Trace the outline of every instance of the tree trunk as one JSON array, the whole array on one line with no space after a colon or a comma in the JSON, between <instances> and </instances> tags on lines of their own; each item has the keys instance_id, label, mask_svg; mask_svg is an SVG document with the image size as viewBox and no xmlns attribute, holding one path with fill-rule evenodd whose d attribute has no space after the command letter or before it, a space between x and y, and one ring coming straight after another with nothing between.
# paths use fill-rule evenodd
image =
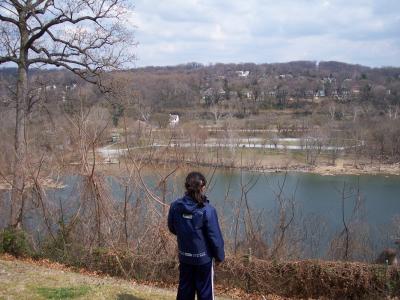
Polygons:
<instances>
[{"instance_id":1,"label":"tree trunk","mask_svg":"<svg viewBox=\"0 0 400 300\"><path fill-rule=\"evenodd\" d=\"M13 165L13 180L11 196L11 207L10 224L14 227L20 227L22 223L24 200L23 196L25 184L25 176L26 158L27 152L25 131L26 129L26 110L25 110L28 86L27 68L21 63L18 68L18 80L16 98L16 120L14 138L15 146L15 153Z\"/></svg>"},{"instance_id":2,"label":"tree trunk","mask_svg":"<svg viewBox=\"0 0 400 300\"><path fill-rule=\"evenodd\" d=\"M21 227L23 218L24 202L25 174L27 154L26 133L26 122L28 90L28 50L26 46L29 37L27 29L25 16L22 14L20 17L20 31L21 35L20 44L20 54L18 66L18 78L16 96L16 118L14 138L15 155L13 159L13 175L11 197L10 225L17 228Z\"/></svg>"}]
</instances>

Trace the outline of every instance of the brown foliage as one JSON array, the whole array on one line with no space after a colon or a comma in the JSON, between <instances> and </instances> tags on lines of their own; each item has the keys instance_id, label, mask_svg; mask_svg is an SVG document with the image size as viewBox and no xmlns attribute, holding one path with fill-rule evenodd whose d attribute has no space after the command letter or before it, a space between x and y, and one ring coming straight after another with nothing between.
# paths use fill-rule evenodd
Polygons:
<instances>
[{"instance_id":1,"label":"brown foliage","mask_svg":"<svg viewBox=\"0 0 400 300\"><path fill-rule=\"evenodd\" d=\"M226 286L238 288L262 295L273 294L289 297L309 298L350 299L381 298L388 295L395 296L400 295L400 270L397 266L387 268L383 266L358 263L313 261L311 260L276 263L272 261L255 260L248 262L235 258L229 258L216 273L218 282Z\"/></svg>"}]
</instances>

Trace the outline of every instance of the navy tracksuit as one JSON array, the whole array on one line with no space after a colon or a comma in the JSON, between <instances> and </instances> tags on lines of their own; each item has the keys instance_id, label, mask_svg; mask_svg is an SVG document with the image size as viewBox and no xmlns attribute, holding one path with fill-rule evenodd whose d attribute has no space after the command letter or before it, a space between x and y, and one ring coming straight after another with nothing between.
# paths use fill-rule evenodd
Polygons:
<instances>
[{"instance_id":1,"label":"navy tracksuit","mask_svg":"<svg viewBox=\"0 0 400 300\"><path fill-rule=\"evenodd\" d=\"M214 299L213 284L213 259L219 262L224 260L224 243L219 225L216 211L214 207L210 205L208 200L201 206L189 196L185 195L184 197L176 200L171 205L168 216L168 226L170 231L177 236L180 266L180 273L177 300L193 300L197 292L197 300L210 300Z\"/></svg>"}]
</instances>

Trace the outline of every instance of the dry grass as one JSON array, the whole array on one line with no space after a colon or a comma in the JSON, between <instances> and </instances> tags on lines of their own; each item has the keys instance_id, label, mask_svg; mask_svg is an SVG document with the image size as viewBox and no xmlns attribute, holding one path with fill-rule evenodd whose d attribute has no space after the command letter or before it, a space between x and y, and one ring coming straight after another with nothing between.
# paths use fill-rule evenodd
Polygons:
<instances>
[{"instance_id":1,"label":"dry grass","mask_svg":"<svg viewBox=\"0 0 400 300\"><path fill-rule=\"evenodd\" d=\"M175 292L172 290L160 289L148 286L140 285L133 282L106 277L81 274L57 268L51 268L25 262L14 260L0 260L0 299L127 299L175 299Z\"/></svg>"},{"instance_id":2,"label":"dry grass","mask_svg":"<svg viewBox=\"0 0 400 300\"><path fill-rule=\"evenodd\" d=\"M237 260L227 260L217 275L221 283L226 287L233 286L240 289L249 290L260 295L277 294L283 297L294 297L304 299L380 299L393 297L397 300L400 294L400 268L396 266L388 266L362 263L344 262L333 262L312 260L279 262L259 260L254 259L251 263L241 262Z\"/></svg>"},{"instance_id":3,"label":"dry grass","mask_svg":"<svg viewBox=\"0 0 400 300\"><path fill-rule=\"evenodd\" d=\"M116 299L118 300L175 299L175 284L160 282L149 282L145 285L133 281L118 279L96 272L91 272L85 269L77 270L58 263L52 262L48 260L17 259L8 255L0 255L0 299L38 299ZM265 294L261 297L260 294L247 294L243 290L232 287L217 285L216 287L218 296L215 298L220 300L235 299L246 299L253 300L257 299L274 300L278 300L293 299L272 294ZM160 288L156 285L165 287Z\"/></svg>"}]
</instances>

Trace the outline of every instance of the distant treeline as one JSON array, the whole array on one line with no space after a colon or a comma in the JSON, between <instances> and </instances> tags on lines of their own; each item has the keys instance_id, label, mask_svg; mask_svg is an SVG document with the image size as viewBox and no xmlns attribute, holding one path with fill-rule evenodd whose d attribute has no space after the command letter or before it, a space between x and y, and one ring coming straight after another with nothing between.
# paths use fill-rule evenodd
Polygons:
<instances>
[{"instance_id":1,"label":"distant treeline","mask_svg":"<svg viewBox=\"0 0 400 300\"><path fill-rule=\"evenodd\" d=\"M284 108L292 106L300 107L302 100L329 97L343 102L357 100L373 102L377 105L398 104L400 95L400 68L388 67L374 68L331 61L324 62L308 61L296 61L285 63L259 64L250 63L234 64L221 64L203 65L195 62L182 65L163 67L149 67L126 70L107 74L109 80L122 81L131 88L133 92L131 97L143 104L151 105L155 111L193 104L202 104L211 105L233 100L252 102L258 102L264 108L273 107ZM66 70L58 69L32 69L30 74L32 82L50 87L58 88L59 93L65 93L68 88L76 84L83 86L87 84ZM0 94L3 99L7 96L8 89L5 87L15 80L16 68L2 68L0 72Z\"/></svg>"}]
</instances>

